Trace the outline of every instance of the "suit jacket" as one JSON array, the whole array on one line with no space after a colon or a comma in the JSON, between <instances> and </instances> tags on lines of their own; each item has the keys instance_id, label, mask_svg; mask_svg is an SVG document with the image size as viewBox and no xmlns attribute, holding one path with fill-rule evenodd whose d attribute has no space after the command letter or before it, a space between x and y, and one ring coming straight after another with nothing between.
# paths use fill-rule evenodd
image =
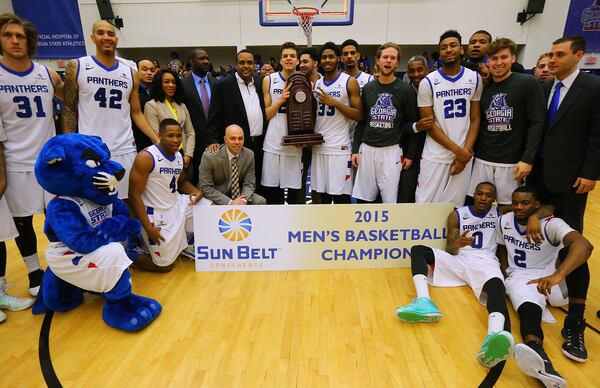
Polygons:
<instances>
[{"instance_id":1,"label":"suit jacket","mask_svg":"<svg viewBox=\"0 0 600 388\"><path fill-rule=\"evenodd\" d=\"M132 128L136 144L136 148L138 152L149 146L153 144L151 140L140 130L132 119ZM148 89L140 85L138 90L138 94L140 101L140 105L142 112L144 112L145 104L151 100Z\"/></svg>"},{"instance_id":2,"label":"suit jacket","mask_svg":"<svg viewBox=\"0 0 600 388\"><path fill-rule=\"evenodd\" d=\"M200 166L198 187L203 192L203 196L219 205L227 205L233 198L231 198L231 179L230 164L226 146L224 144L216 153L212 154L204 152ZM254 194L256 185L254 161L254 153L249 149L244 147L240 152L237 163L241 196L249 199Z\"/></svg>"},{"instance_id":3,"label":"suit jacket","mask_svg":"<svg viewBox=\"0 0 600 388\"><path fill-rule=\"evenodd\" d=\"M195 131L190 118L190 114L184 104L180 104L174 103L175 109L177 113L179 123L180 123L183 130L183 139L182 146L184 151L184 155L192 157L194 153L195 145ZM157 134L159 130L159 125L161 121L167 118L175 118L166 103L157 101L152 99L145 104L144 115L149 124Z\"/></svg>"},{"instance_id":4,"label":"suit jacket","mask_svg":"<svg viewBox=\"0 0 600 388\"><path fill-rule=\"evenodd\" d=\"M222 143L226 127L232 124L236 124L242 127L246 139L250 138L250 132L248 120L243 100L238 85L237 77L231 76L222 79L218 81L213 91L210 108L207 132L211 143ZM254 75L254 83L259 100L263 117L263 136L265 133L267 125L262 87L262 83L260 77ZM260 149L263 149L261 144Z\"/></svg>"},{"instance_id":5,"label":"suit jacket","mask_svg":"<svg viewBox=\"0 0 600 388\"><path fill-rule=\"evenodd\" d=\"M193 127L195 131L196 145L196 150L194 160L198 161L205 149L209 144L206 133L207 122L199 95L191 72L188 76L182 79L183 89L184 87L185 104L189 112ZM209 85L211 92L211 103L214 96L214 90L216 81L209 73L208 78Z\"/></svg>"},{"instance_id":6,"label":"suit jacket","mask_svg":"<svg viewBox=\"0 0 600 388\"><path fill-rule=\"evenodd\" d=\"M594 180L598 179L600 175L600 77L582 72L580 72L564 97L557 112L554 122L550 125L546 124L543 142L543 173L545 186L552 193L572 193L576 190L572 186L578 177ZM543 85L546 101L549 98L553 81L548 81Z\"/></svg>"}]
</instances>

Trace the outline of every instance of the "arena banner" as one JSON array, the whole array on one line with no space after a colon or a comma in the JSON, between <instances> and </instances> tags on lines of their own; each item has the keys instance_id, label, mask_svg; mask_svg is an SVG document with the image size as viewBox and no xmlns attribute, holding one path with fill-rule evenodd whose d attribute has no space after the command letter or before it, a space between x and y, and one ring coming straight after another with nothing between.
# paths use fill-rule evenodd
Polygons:
<instances>
[{"instance_id":1,"label":"arena banner","mask_svg":"<svg viewBox=\"0 0 600 388\"><path fill-rule=\"evenodd\" d=\"M454 207L449 203L435 204L322 205L215 206L194 206L195 259L197 271L261 271L394 268L410 266L410 248L417 243L443 249L445 245L447 216Z\"/></svg>"},{"instance_id":2,"label":"arena banner","mask_svg":"<svg viewBox=\"0 0 600 388\"><path fill-rule=\"evenodd\" d=\"M586 43L586 51L600 51L600 0L571 0L564 31L564 35L571 35L575 34L584 36Z\"/></svg>"},{"instance_id":3,"label":"arena banner","mask_svg":"<svg viewBox=\"0 0 600 388\"><path fill-rule=\"evenodd\" d=\"M38 33L38 47L36 58L43 59L65 59L81 57L86 55L86 51L78 3L77 0L12 0L14 13L34 24Z\"/></svg>"}]
</instances>

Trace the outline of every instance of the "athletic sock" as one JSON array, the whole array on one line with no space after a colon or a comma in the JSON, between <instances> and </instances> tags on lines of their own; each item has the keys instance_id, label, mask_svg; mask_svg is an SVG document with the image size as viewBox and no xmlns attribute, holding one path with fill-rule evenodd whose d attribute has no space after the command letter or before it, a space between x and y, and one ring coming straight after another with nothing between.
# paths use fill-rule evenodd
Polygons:
<instances>
[{"instance_id":1,"label":"athletic sock","mask_svg":"<svg viewBox=\"0 0 600 388\"><path fill-rule=\"evenodd\" d=\"M35 254L26 257L22 257L27 267L29 273L33 272L37 270L40 270L41 268L39 260L37 253L33 253Z\"/></svg>"},{"instance_id":2,"label":"athletic sock","mask_svg":"<svg viewBox=\"0 0 600 388\"><path fill-rule=\"evenodd\" d=\"M572 317L576 319L581 319L584 317L585 305L586 304L580 303L569 303L568 314L569 317Z\"/></svg>"},{"instance_id":3,"label":"athletic sock","mask_svg":"<svg viewBox=\"0 0 600 388\"><path fill-rule=\"evenodd\" d=\"M505 318L503 314L498 312L493 312L488 315L488 334L490 334L502 331L504 328Z\"/></svg>"},{"instance_id":4,"label":"athletic sock","mask_svg":"<svg viewBox=\"0 0 600 388\"><path fill-rule=\"evenodd\" d=\"M2 294L6 293L5 289L6 285L6 281L5 276L1 276L3 277L0 277L0 294Z\"/></svg>"},{"instance_id":5,"label":"athletic sock","mask_svg":"<svg viewBox=\"0 0 600 388\"><path fill-rule=\"evenodd\" d=\"M430 299L430 296L428 291L428 287L427 276L420 274L418 274L413 276L413 280L415 287L417 295L417 298L425 297Z\"/></svg>"}]
</instances>

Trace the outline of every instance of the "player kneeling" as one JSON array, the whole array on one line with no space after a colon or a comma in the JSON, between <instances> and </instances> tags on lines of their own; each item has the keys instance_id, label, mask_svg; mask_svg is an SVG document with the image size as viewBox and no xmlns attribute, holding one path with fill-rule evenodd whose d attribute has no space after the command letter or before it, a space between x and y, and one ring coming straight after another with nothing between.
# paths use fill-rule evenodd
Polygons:
<instances>
[{"instance_id":1,"label":"player kneeling","mask_svg":"<svg viewBox=\"0 0 600 388\"><path fill-rule=\"evenodd\" d=\"M546 299L563 299L559 285L563 284L576 294L573 280L577 270L590 256L593 248L589 241L559 218L549 217L541 221L545 237L539 242L529 242L526 237L526 228L528 220L540 207L538 196L532 188L524 186L516 189L512 194L512 212L501 216L498 223L498 254L502 267L508 275L506 279L506 292L519 316L521 334L525 343L515 345L515 358L520 368L525 374L537 378L547 387L566 387L567 383L554 368L543 348L542 314L546 308ZM573 334L566 322L564 332L567 339L562 351L570 358L583 362L587 357L583 339L583 329ZM575 350L568 344L578 343Z\"/></svg>"},{"instance_id":2,"label":"player kneeling","mask_svg":"<svg viewBox=\"0 0 600 388\"><path fill-rule=\"evenodd\" d=\"M435 322L443 315L430 298L428 288L428 266L433 271L429 281L435 286L447 287L469 285L480 302L486 305L488 312L488 333L476 358L483 366L492 367L511 356L514 348L514 340L510 332L510 323L505 298L505 288L499 262L495 255L497 248L495 230L498 217L498 209L493 203L496 198L496 187L487 181L477 185L474 195L474 205L459 208L449 214L447 224L448 232L446 250L434 249L422 245L413 246L411 250L411 266L417 297L411 304L397 308L396 315L405 322Z\"/></svg>"},{"instance_id":3,"label":"player kneeling","mask_svg":"<svg viewBox=\"0 0 600 388\"><path fill-rule=\"evenodd\" d=\"M182 156L179 151L182 141L182 128L176 120L168 118L159 123L159 143L146 148L137 155L130 174L129 198L136 217L143 226L142 237L148 253L143 249L135 254L136 247L128 247L130 257L138 256L134 263L139 267L148 271L167 272L171 270L179 254L192 242L187 236L193 236L192 206L201 199L202 193L186 180ZM178 188L185 195L178 193Z\"/></svg>"}]
</instances>

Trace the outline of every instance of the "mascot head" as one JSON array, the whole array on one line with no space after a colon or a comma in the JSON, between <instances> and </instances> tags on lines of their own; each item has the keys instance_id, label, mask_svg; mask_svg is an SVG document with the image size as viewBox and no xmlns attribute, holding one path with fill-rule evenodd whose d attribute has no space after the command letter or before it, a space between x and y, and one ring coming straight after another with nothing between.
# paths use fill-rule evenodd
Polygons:
<instances>
[{"instance_id":1,"label":"mascot head","mask_svg":"<svg viewBox=\"0 0 600 388\"><path fill-rule=\"evenodd\" d=\"M52 137L43 147L35 163L35 175L40 185L47 191L56 195L78 197L87 199L100 205L108 205L117 200L117 183L124 177L125 171L120 164L110 160L110 152L107 146L102 141L100 137L77 134L66 134Z\"/></svg>"}]
</instances>

